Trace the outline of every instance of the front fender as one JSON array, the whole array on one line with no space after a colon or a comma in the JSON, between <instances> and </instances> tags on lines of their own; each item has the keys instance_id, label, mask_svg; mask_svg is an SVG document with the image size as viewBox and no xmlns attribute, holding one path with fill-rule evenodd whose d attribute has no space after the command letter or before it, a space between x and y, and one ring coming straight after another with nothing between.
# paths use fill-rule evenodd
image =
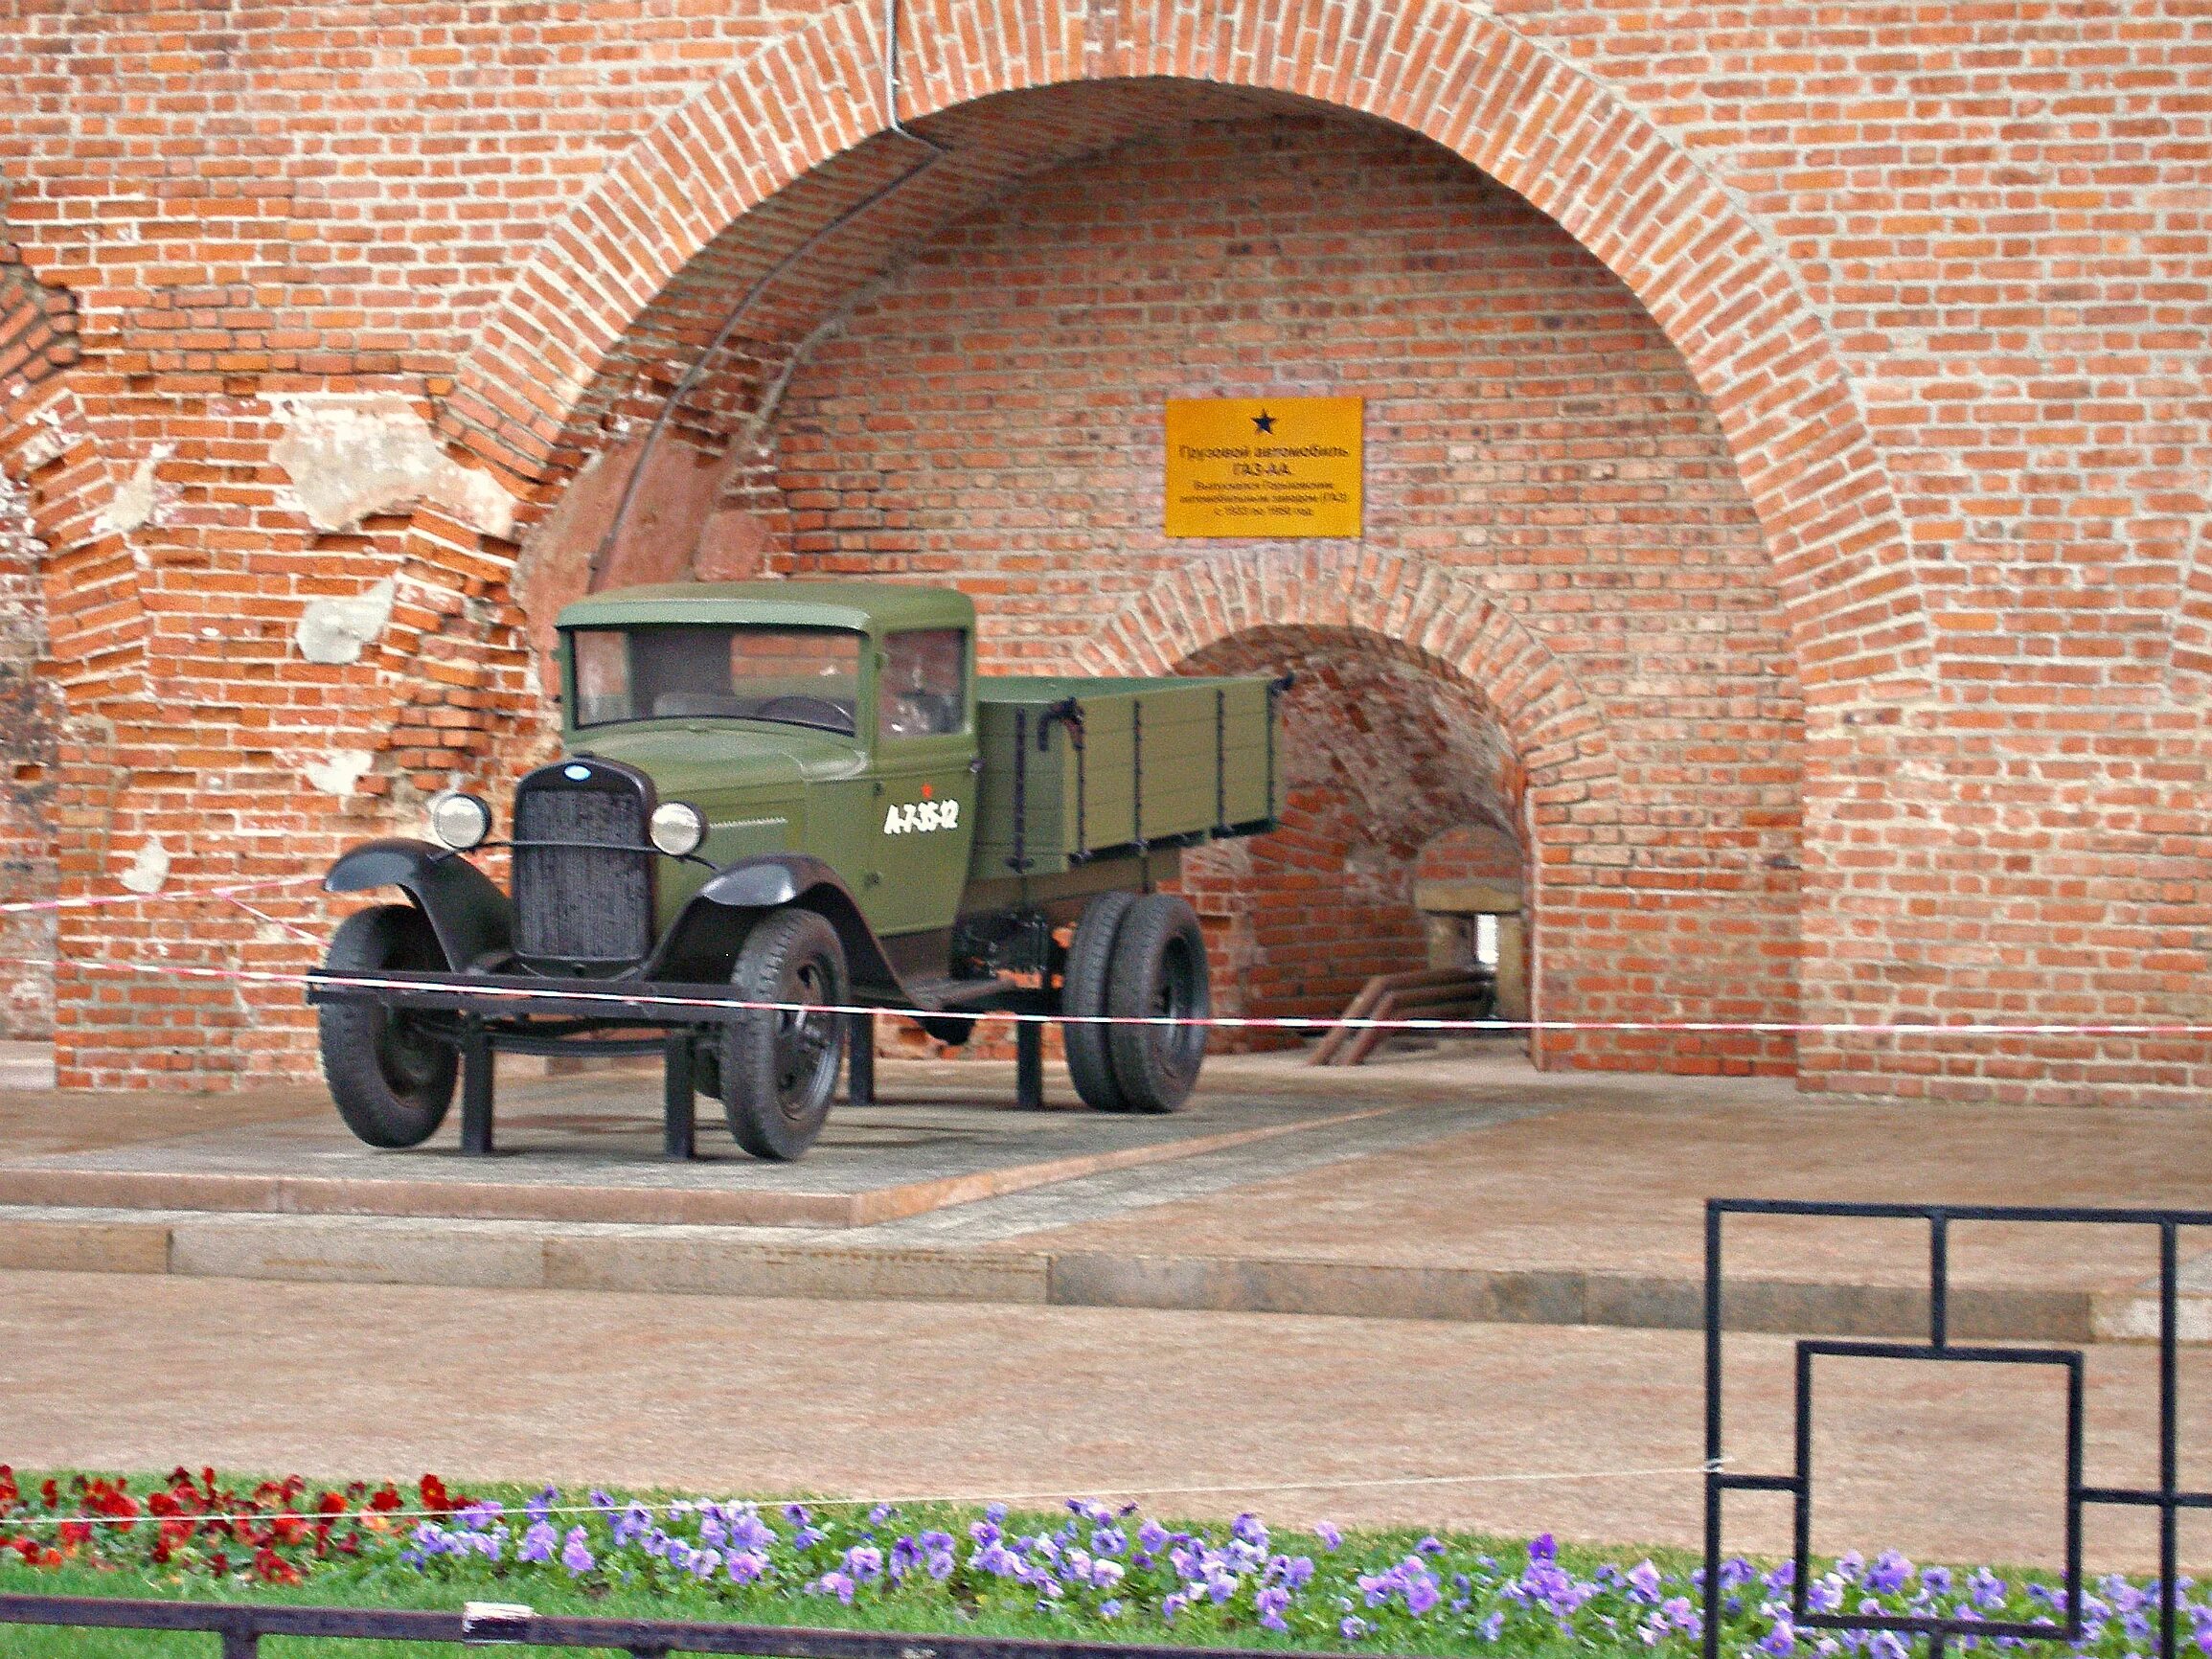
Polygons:
<instances>
[{"instance_id":1,"label":"front fender","mask_svg":"<svg viewBox=\"0 0 2212 1659\"><path fill-rule=\"evenodd\" d=\"M404 890L428 920L451 968L462 972L485 958L506 958L513 950L513 918L511 900L489 877L462 856L423 841L393 837L367 843L347 852L331 867L322 884L328 893L349 893L394 885Z\"/></svg>"},{"instance_id":2,"label":"front fender","mask_svg":"<svg viewBox=\"0 0 2212 1659\"><path fill-rule=\"evenodd\" d=\"M799 904L822 914L838 931L854 984L889 994L900 991L899 977L845 883L832 867L810 854L775 852L743 858L718 871L686 902L643 970L644 979L683 978L698 984L727 979L744 937L760 914L783 905Z\"/></svg>"}]
</instances>

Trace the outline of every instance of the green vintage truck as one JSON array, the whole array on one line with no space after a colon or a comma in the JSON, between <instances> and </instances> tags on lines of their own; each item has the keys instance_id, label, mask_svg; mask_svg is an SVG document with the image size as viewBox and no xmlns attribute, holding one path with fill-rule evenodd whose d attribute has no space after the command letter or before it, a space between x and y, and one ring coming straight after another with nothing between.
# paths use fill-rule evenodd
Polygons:
<instances>
[{"instance_id":1,"label":"green vintage truck","mask_svg":"<svg viewBox=\"0 0 2212 1659\"><path fill-rule=\"evenodd\" d=\"M396 886L406 898L347 917L311 986L326 1078L343 1121L370 1145L419 1145L442 1124L460 1082L465 1150L490 1151L493 1053L663 1055L669 1153L692 1155L695 1093L719 1096L739 1145L763 1159L798 1158L820 1133L855 1015L823 1010L906 1009L937 1038L960 1043L987 1011L1061 1017L1073 1083L1088 1105L1106 1111L1173 1112L1189 1097L1205 1045L1209 1003L1205 946L1190 905L1157 886L1176 874L1182 848L1273 828L1282 797L1277 691L1266 677L1104 679L977 675L973 602L957 591L889 583L796 580L630 587L572 603L558 617L564 757L521 778L504 840L483 799L450 791L429 802L430 840L382 839L346 852L324 881L337 895ZM1041 1100L1039 1024L1018 1025L1017 1093ZM873 1051L854 1042L849 1094L868 1098ZM506 849L511 894L465 855ZM1100 1016L1167 1016L1157 1024L1105 1025Z\"/></svg>"}]
</instances>

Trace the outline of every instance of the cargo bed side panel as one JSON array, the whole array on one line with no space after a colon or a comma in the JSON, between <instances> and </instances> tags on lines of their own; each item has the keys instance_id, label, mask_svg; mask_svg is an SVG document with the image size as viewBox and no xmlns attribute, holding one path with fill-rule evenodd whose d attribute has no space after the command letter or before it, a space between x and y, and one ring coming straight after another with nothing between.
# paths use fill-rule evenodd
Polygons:
<instances>
[{"instance_id":1,"label":"cargo bed side panel","mask_svg":"<svg viewBox=\"0 0 2212 1659\"><path fill-rule=\"evenodd\" d=\"M1193 844L1218 835L1260 832L1274 826L1281 797L1279 739L1268 680L1255 677L1129 679L986 678L978 681L979 733L983 766L971 880L1056 874L1099 854L1158 844Z\"/></svg>"}]
</instances>

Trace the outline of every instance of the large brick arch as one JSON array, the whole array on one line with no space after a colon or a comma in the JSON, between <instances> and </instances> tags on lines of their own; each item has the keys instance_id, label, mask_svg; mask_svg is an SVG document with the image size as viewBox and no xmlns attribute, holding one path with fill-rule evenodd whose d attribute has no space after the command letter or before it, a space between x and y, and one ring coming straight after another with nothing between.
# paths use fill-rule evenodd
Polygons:
<instances>
[{"instance_id":1,"label":"large brick arch","mask_svg":"<svg viewBox=\"0 0 2212 1659\"><path fill-rule=\"evenodd\" d=\"M1300 552L1243 551L1186 562L1126 606L1075 650L1081 669L1098 674L1166 674L1208 646L1249 629L1281 626L1351 629L1400 642L1462 677L1494 707L1528 778L1530 799L1540 824L1585 802L1604 811L1618 792L1617 768L1600 713L1541 642L1468 580L1415 558L1334 543Z\"/></svg>"},{"instance_id":2,"label":"large brick arch","mask_svg":"<svg viewBox=\"0 0 2212 1659\"><path fill-rule=\"evenodd\" d=\"M47 661L41 665L60 713L59 761L51 777L54 833L46 847L32 852L50 860L50 880L60 894L81 891L106 869L120 797L129 773L116 758L113 730L147 699L146 653L148 619L138 563L108 515L123 477L81 400L62 376L80 360L74 294L42 284L13 247L0 242L0 470L18 483L38 555ZM99 924L86 910L63 910L55 916L55 933L32 956L54 950L57 1000L68 1000L74 956L100 957Z\"/></svg>"},{"instance_id":3,"label":"large brick arch","mask_svg":"<svg viewBox=\"0 0 2212 1659\"><path fill-rule=\"evenodd\" d=\"M22 485L34 534L45 549L40 575L53 679L69 708L80 715L142 694L147 619L139 567L108 514L122 477L81 400L64 375L80 361L76 297L40 281L14 246L0 241L0 469Z\"/></svg>"},{"instance_id":4,"label":"large brick arch","mask_svg":"<svg viewBox=\"0 0 2212 1659\"><path fill-rule=\"evenodd\" d=\"M1448 146L1551 216L1626 283L1680 352L1714 409L1765 532L1808 700L1814 705L1924 693L1932 674L1928 626L1892 489L1824 325L1731 197L1658 130L1585 76L1463 0L1422 0L1394 11L1333 1L1256 0L1206 19L1159 0L1143 11L1071 13L1056 0L951 0L910 22L902 114L912 120L990 95L1074 80L1167 76L1284 91L1391 121ZM545 237L481 329L444 414L447 433L523 485L553 474L569 415L632 321L720 230L795 179L881 129L881 52L874 8L845 4L770 45L696 95L630 147Z\"/></svg>"}]
</instances>

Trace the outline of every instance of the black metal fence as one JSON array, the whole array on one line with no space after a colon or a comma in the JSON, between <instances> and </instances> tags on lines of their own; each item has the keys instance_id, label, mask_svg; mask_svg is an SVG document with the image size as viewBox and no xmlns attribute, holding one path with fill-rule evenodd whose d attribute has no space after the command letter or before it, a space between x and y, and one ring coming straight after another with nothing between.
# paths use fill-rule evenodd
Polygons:
<instances>
[{"instance_id":1,"label":"black metal fence","mask_svg":"<svg viewBox=\"0 0 2212 1659\"><path fill-rule=\"evenodd\" d=\"M1963 1636L2074 1641L2082 1634L2082 1517L2085 1505L2137 1506L2158 1511L2159 1550L2157 1639L2159 1659L2177 1659L2177 1520L2181 1509L2212 1509L2212 1492L2180 1489L2178 1481L2177 1361L2179 1229L2212 1226L2212 1211L1713 1199L1707 1202L1704 1304L1705 1374L1704 1654L1719 1659L1722 1500L1728 1491L1786 1492L1792 1496L1794 1532L1790 1620L1797 1628L1891 1632L1927 1637L1930 1659L1940 1659L1950 1638ZM1813 1360L1825 1356L2059 1368L2066 1375L2064 1624L2037 1624L1904 1614L1817 1613L1809 1608ZM2081 1349L1953 1342L1949 1331L1950 1226L1962 1221L2106 1225L2155 1229L2158 1252L2158 1486L2154 1489L2083 1484L2083 1354ZM1730 1215L1917 1221L1927 1225L1928 1337L1925 1343L1807 1338L1795 1344L1794 1467L1788 1475L1729 1472L1722 1433L1723 1218Z\"/></svg>"},{"instance_id":2,"label":"black metal fence","mask_svg":"<svg viewBox=\"0 0 2212 1659\"><path fill-rule=\"evenodd\" d=\"M456 1611L196 1603L151 1599L0 1595L0 1623L210 1633L220 1636L222 1659L252 1659L262 1637L314 1637L622 1651L646 1659L675 1653L742 1654L767 1659L1160 1659L1186 1654L1206 1659L1298 1659L1280 1650L1207 1649L985 1637L944 1636L693 1622L536 1615L518 1607L490 1606Z\"/></svg>"}]
</instances>

